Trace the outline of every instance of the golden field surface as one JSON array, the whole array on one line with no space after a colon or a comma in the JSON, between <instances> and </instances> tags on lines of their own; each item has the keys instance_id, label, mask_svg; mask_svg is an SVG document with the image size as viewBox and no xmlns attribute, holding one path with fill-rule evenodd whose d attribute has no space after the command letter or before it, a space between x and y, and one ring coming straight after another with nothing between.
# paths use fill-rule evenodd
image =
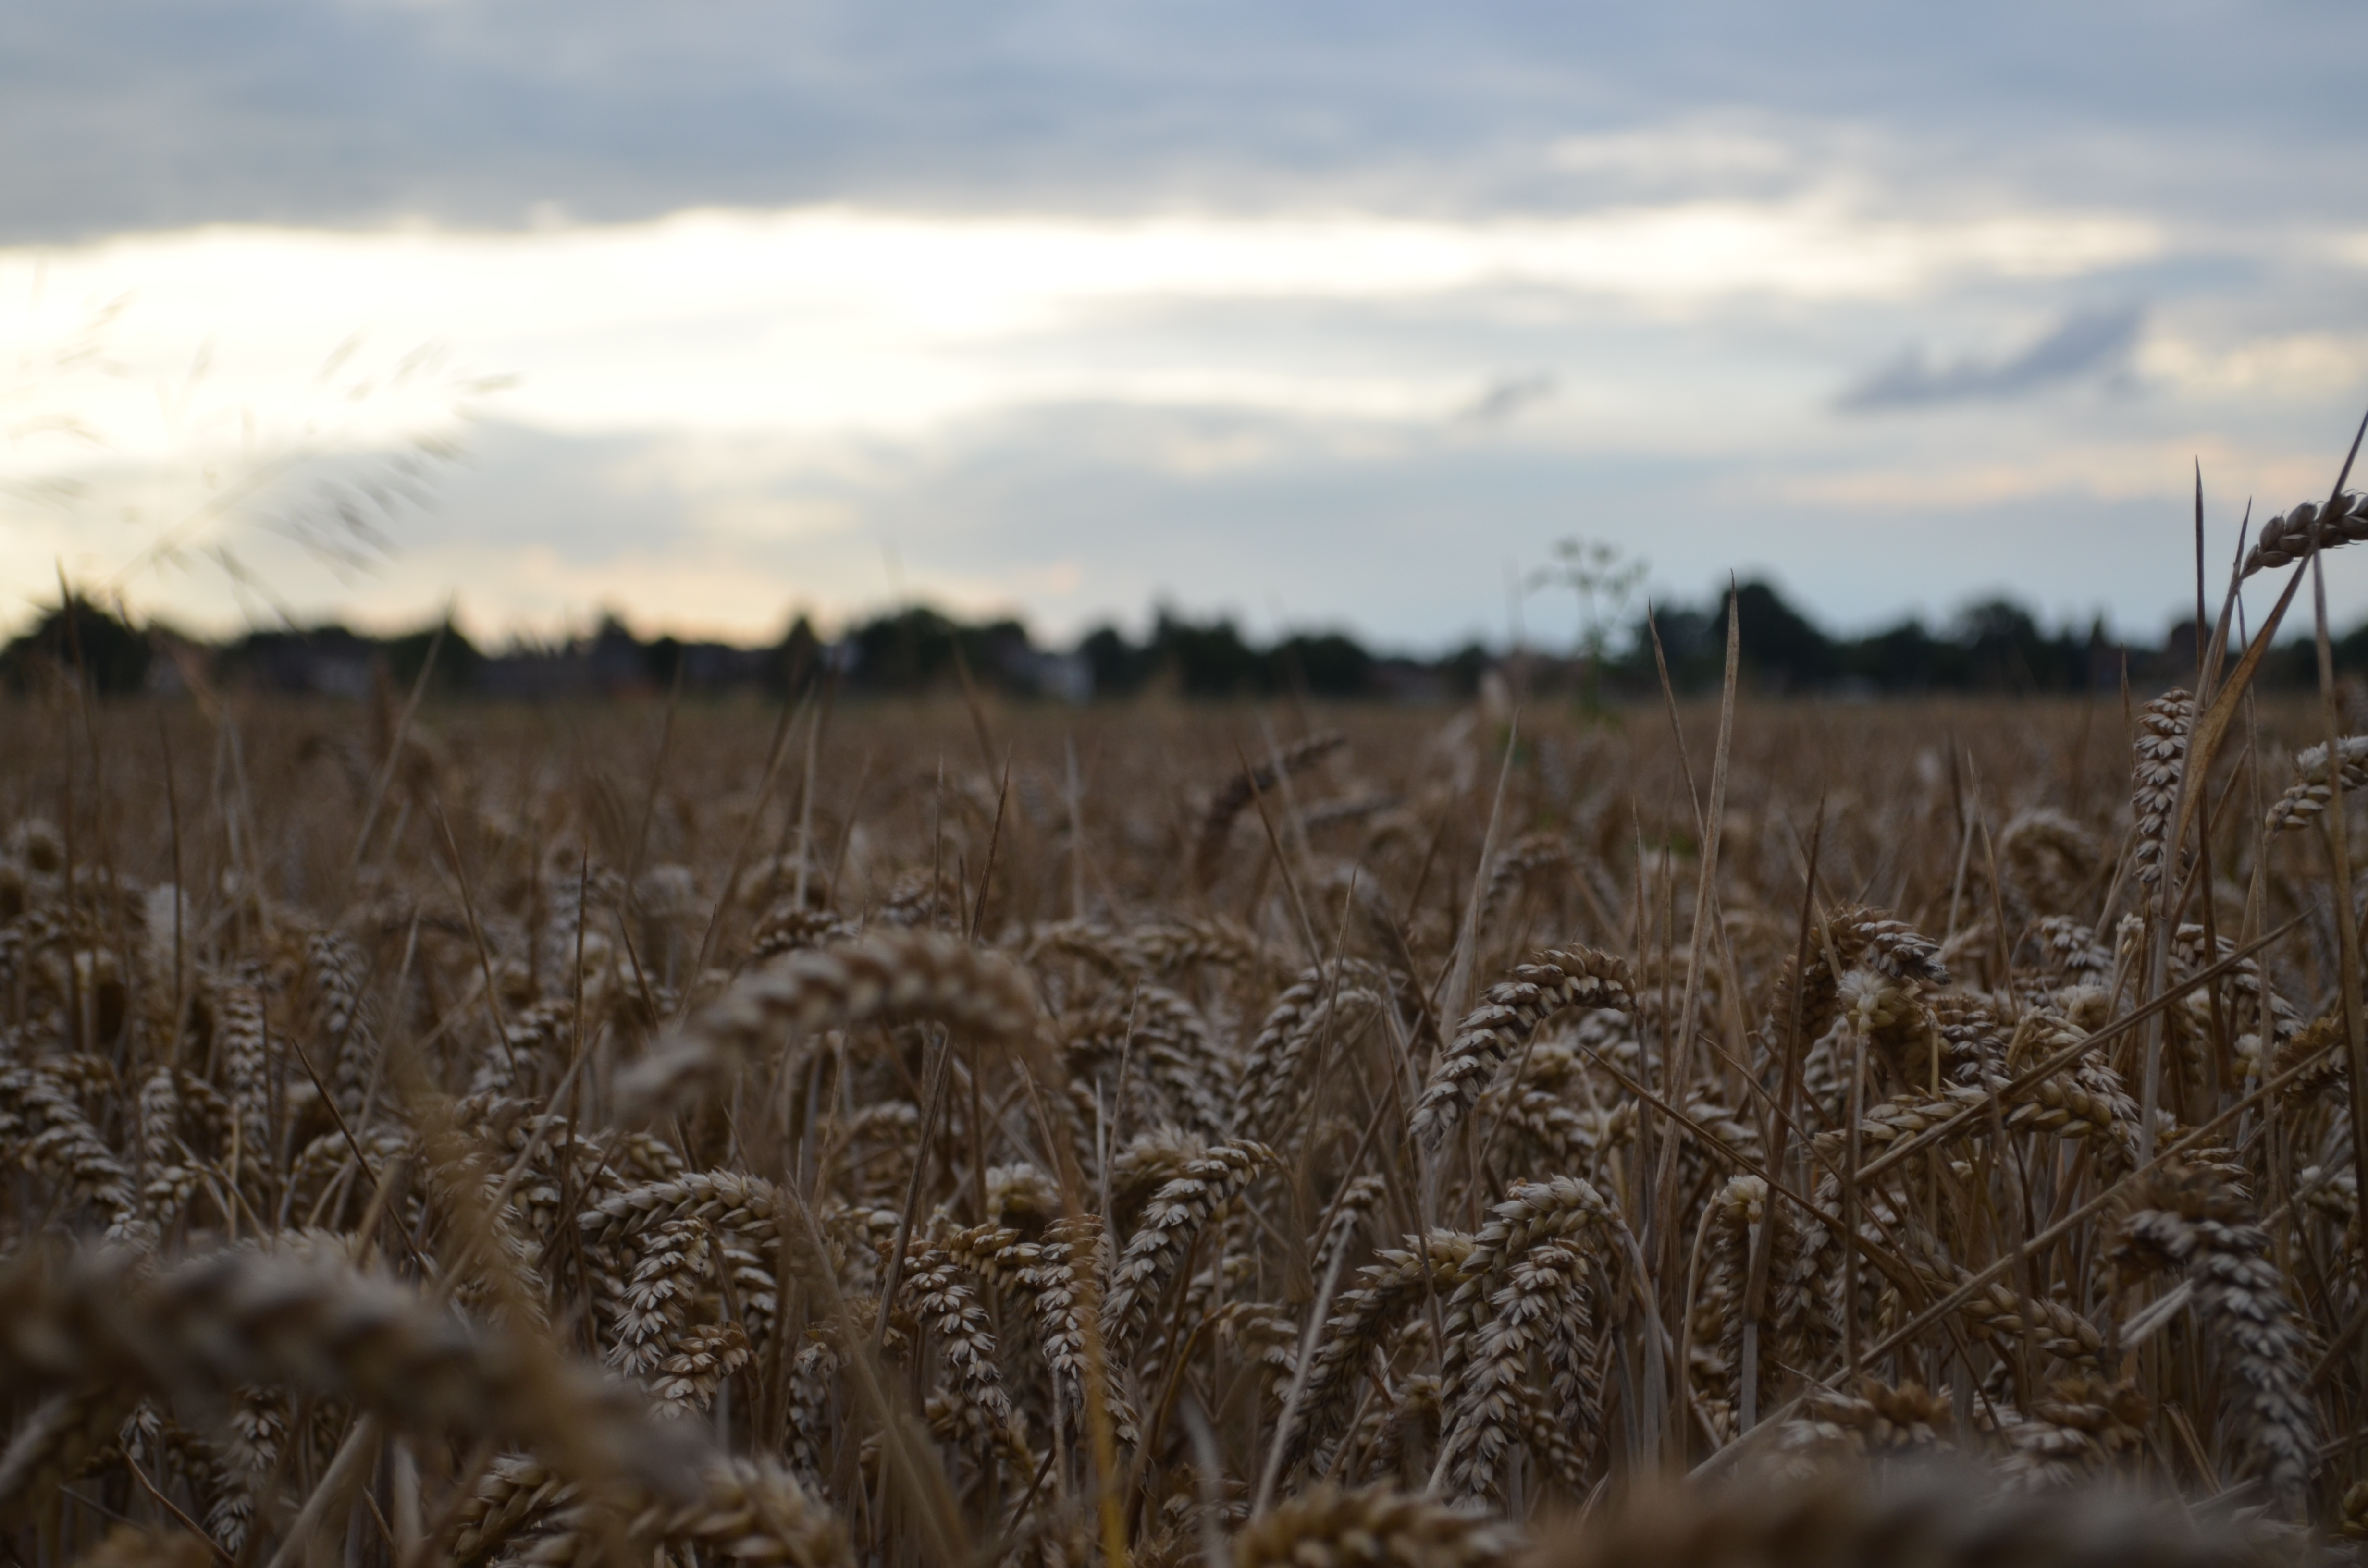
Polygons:
<instances>
[{"instance_id":1,"label":"golden field surface","mask_svg":"<svg viewBox=\"0 0 2368 1568\"><path fill-rule=\"evenodd\" d=\"M1622 709L910 706L415 708L398 692L369 704L17 702L0 714L0 1537L21 1563L813 1563L2204 1561L2303 1551L2368 1528L2368 1288L2358 1210L2359 901L2340 868L2368 857L2368 822L2327 802L2368 782L2368 740L2328 761L2321 704L2242 705L2191 778L2192 703L1774 703ZM1850 1489L1870 1464L1947 1455L1961 1469L1921 1504ZM2106 1502L2112 1488L2185 1499L2178 1518Z\"/></svg>"}]
</instances>

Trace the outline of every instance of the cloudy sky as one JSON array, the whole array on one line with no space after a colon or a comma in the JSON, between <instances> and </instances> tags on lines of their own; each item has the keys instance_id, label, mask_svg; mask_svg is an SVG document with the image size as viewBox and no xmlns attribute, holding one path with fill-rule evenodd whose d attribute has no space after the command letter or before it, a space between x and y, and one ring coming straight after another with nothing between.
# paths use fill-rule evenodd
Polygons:
<instances>
[{"instance_id":1,"label":"cloudy sky","mask_svg":"<svg viewBox=\"0 0 2368 1568\"><path fill-rule=\"evenodd\" d=\"M796 606L833 619L908 597L1019 611L1056 637L1164 602L1270 628L1336 624L1410 647L1507 632L1509 580L1578 534L1649 560L1655 592L1698 598L1729 569L1766 574L1837 627L1942 616L1989 591L2150 638L2192 590L2192 465L2202 462L2218 562L2248 500L2259 517L2325 491L2368 396L2368 11L2351 4L1658 5L1081 0L631 4L587 0L82 0L0 12L0 625L71 578L211 631L286 616L394 626L456 600L474 633L552 632L616 608L643 628L770 636ZM2329 558L2337 614L2368 615L2368 562ZM1542 594L1520 607L1531 637L1568 636L1571 604Z\"/></svg>"}]
</instances>

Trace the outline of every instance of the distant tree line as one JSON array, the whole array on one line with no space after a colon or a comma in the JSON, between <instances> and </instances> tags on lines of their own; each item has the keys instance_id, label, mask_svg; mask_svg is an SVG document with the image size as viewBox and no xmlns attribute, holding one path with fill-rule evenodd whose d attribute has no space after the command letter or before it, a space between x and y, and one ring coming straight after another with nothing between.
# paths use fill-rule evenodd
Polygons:
<instances>
[{"instance_id":1,"label":"distant tree line","mask_svg":"<svg viewBox=\"0 0 2368 1568\"><path fill-rule=\"evenodd\" d=\"M923 605L876 615L825 641L803 616L774 643L749 646L663 636L645 642L612 617L583 637L486 651L449 625L376 638L337 625L261 631L210 645L161 625L137 626L79 596L53 608L0 650L0 683L19 693L44 682L77 681L104 695L180 691L193 679L221 687L359 697L381 681L406 689L426 671L439 695L531 701L665 691L782 693L826 679L852 697L974 689L1070 702L1162 694L1210 699L1290 696L1316 699L1450 700L1473 696L1492 675L1531 694L1644 699L1657 692L1663 661L1673 687L1689 696L1717 688L1725 662L1726 602L1724 594L1707 602L1665 604L1635 616L1600 654L1467 645L1429 658L1372 649L1343 631L1299 631L1261 642L1227 618L1201 620L1162 608L1142 638L1103 624L1064 649L1041 646L1016 619L966 622ZM1738 665L1747 688L1769 695L1905 696L1944 692L2038 694L2117 689L2123 677L2149 690L2190 677L2195 664L2195 628L2180 620L2156 644L2113 642L2100 622L2050 630L2011 600L1986 599L1936 628L1916 618L1858 638L1829 634L1764 581L1737 588ZM2311 642L2295 637L2271 652L2260 677L2271 686L2307 686L2317 679ZM2368 622L2335 640L2339 666L2368 667Z\"/></svg>"},{"instance_id":2,"label":"distant tree line","mask_svg":"<svg viewBox=\"0 0 2368 1568\"><path fill-rule=\"evenodd\" d=\"M2124 652L2132 659L2134 679L2177 676L2171 665L2182 652L2192 667L2194 642L2192 624L2181 621L2161 645L2131 648L2108 639L2100 620L2084 631L2043 629L2029 610L2002 598L1974 604L1941 631L1915 617L1860 638L1836 638L1826 632L1764 583L1750 581L1736 589L1738 664L1763 690L1912 694L1934 692L2065 693L2119 686ZM1702 607L1674 606L1653 616L1676 685L1691 692L1719 684L1726 645L1725 602ZM1655 678L1649 645L1632 648L1618 670L1624 686Z\"/></svg>"}]
</instances>

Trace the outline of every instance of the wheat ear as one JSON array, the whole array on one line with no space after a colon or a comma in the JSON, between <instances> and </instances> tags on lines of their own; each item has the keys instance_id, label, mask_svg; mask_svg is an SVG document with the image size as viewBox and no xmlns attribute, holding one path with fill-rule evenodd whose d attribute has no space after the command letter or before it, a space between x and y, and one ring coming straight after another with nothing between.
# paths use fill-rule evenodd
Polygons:
<instances>
[{"instance_id":1,"label":"wheat ear","mask_svg":"<svg viewBox=\"0 0 2368 1568\"><path fill-rule=\"evenodd\" d=\"M1474 1103L1505 1058L1554 1014L1571 1008L1607 1008L1628 1013L1635 1006L1626 964L1616 957L1588 949L1542 951L1486 991L1481 1003L1460 1022L1454 1039L1435 1065L1413 1117L1412 1131L1424 1145L1436 1149Z\"/></svg>"},{"instance_id":2,"label":"wheat ear","mask_svg":"<svg viewBox=\"0 0 2368 1568\"><path fill-rule=\"evenodd\" d=\"M825 949L798 950L743 976L686 1028L620 1078L620 1096L628 1107L643 1110L677 1104L715 1086L737 1066L763 1051L785 1030L811 1034L825 1029L932 1021L988 1042L1032 1040L1040 1013L1026 973L1009 960L936 932L891 930L873 933L858 941Z\"/></svg>"},{"instance_id":3,"label":"wheat ear","mask_svg":"<svg viewBox=\"0 0 2368 1568\"><path fill-rule=\"evenodd\" d=\"M2357 493L2344 493L2324 510L2317 503L2305 502L2265 523L2243 563L2240 574L2246 579L2260 571L2280 567L2306 557L2314 548L2326 549L2368 539L2368 497Z\"/></svg>"},{"instance_id":4,"label":"wheat ear","mask_svg":"<svg viewBox=\"0 0 2368 1568\"><path fill-rule=\"evenodd\" d=\"M106 1383L218 1399L244 1384L273 1384L325 1398L347 1399L416 1430L468 1432L511 1438L558 1459L578 1475L630 1474L661 1489L682 1483L682 1449L647 1423L631 1403L530 1335L475 1329L395 1282L368 1276L325 1256L288 1256L240 1249L203 1256L151 1278L137 1278L116 1256L20 1259L0 1283L0 1391L87 1387Z\"/></svg>"},{"instance_id":5,"label":"wheat ear","mask_svg":"<svg viewBox=\"0 0 2368 1568\"><path fill-rule=\"evenodd\" d=\"M1370 1015L1386 995L1386 981L1373 966L1354 960L1312 966L1276 999L1245 1054L1232 1109L1232 1127L1241 1137L1265 1137L1290 1108L1309 1045L1328 1027L1337 1035L1346 1033L1344 1016Z\"/></svg>"},{"instance_id":6,"label":"wheat ear","mask_svg":"<svg viewBox=\"0 0 2368 1568\"><path fill-rule=\"evenodd\" d=\"M1963 1472L1930 1469L1879 1476L1860 1466L1810 1478L1748 1480L1723 1489L1671 1487L1641 1491L1615 1513L1574 1523L1555 1532L1531 1559L1531 1568L1990 1568L2008 1563L2046 1564L2051 1568L2259 1568L2270 1543L2225 1528L2198 1527L2183 1511L2130 1494L2074 1490L2038 1495L1998 1494Z\"/></svg>"},{"instance_id":7,"label":"wheat ear","mask_svg":"<svg viewBox=\"0 0 2368 1568\"><path fill-rule=\"evenodd\" d=\"M2297 753L2294 765L2300 778L2271 805L2264 819L2267 830L2273 833L2303 828L2325 811L2332 797L2327 743ZM2336 740L2342 790L2348 795L2368 788L2368 735L2351 735Z\"/></svg>"},{"instance_id":8,"label":"wheat ear","mask_svg":"<svg viewBox=\"0 0 2368 1568\"><path fill-rule=\"evenodd\" d=\"M1396 1324L1434 1291L1446 1296L1465 1280L1464 1267L1474 1249L1472 1236L1439 1229L1426 1238L1407 1237L1408 1248L1382 1250L1376 1262L1360 1269L1357 1285L1340 1293L1312 1359L1299 1421L1292 1435L1286 1465L1328 1443L1352 1405L1358 1382L1373 1353Z\"/></svg>"},{"instance_id":9,"label":"wheat ear","mask_svg":"<svg viewBox=\"0 0 2368 1568\"><path fill-rule=\"evenodd\" d=\"M2137 734L2133 744L2132 799L2137 831L2135 855L2139 881L2149 887L2158 882L2163 873L2164 840L2183 778L2195 709L2192 695L2181 688L2174 688L2149 701L2139 711Z\"/></svg>"},{"instance_id":10,"label":"wheat ear","mask_svg":"<svg viewBox=\"0 0 2368 1568\"><path fill-rule=\"evenodd\" d=\"M2317 1467L2317 1416L2309 1394L2305 1339L2270 1254L2271 1239L2248 1205L2216 1174L2192 1166L2172 1166L2149 1181L2141 1202L2124 1220L2121 1256L2125 1270L2171 1265L2184 1268L2194 1289L2196 1312L2222 1335L2231 1370L2245 1392L2237 1402L2237 1420L2252 1466L2274 1499L2297 1500Z\"/></svg>"},{"instance_id":11,"label":"wheat ear","mask_svg":"<svg viewBox=\"0 0 2368 1568\"><path fill-rule=\"evenodd\" d=\"M1132 1339L1151 1302L1156 1299L1196 1234L1213 1213L1278 1160L1273 1149L1248 1140L1232 1140L1212 1146L1205 1155L1187 1162L1179 1173L1155 1191L1111 1273L1111 1285L1104 1308L1104 1322L1114 1346Z\"/></svg>"},{"instance_id":12,"label":"wheat ear","mask_svg":"<svg viewBox=\"0 0 2368 1568\"><path fill-rule=\"evenodd\" d=\"M1495 1208L1463 1266L1466 1277L1447 1303L1440 1369L1444 1428L1433 1484L1444 1482L1462 1496L1479 1496L1495 1485L1497 1465L1518 1432L1528 1358L1532 1349L1545 1351L1565 1422L1583 1421L1592 1396L1582 1372L1579 1339L1588 1330L1581 1241L1625 1238L1625 1225L1598 1190L1578 1177L1563 1176L1543 1182L1517 1183Z\"/></svg>"},{"instance_id":13,"label":"wheat ear","mask_svg":"<svg viewBox=\"0 0 2368 1568\"><path fill-rule=\"evenodd\" d=\"M1235 1568L1494 1568L1513 1562L1515 1540L1503 1526L1452 1509L1436 1502L1379 1486L1353 1492L1322 1484L1278 1506L1243 1528L1231 1545Z\"/></svg>"},{"instance_id":14,"label":"wheat ear","mask_svg":"<svg viewBox=\"0 0 2368 1568\"><path fill-rule=\"evenodd\" d=\"M1214 795L1201 822L1192 864L1195 881L1205 885L1214 874L1235 819L1258 796L1272 790L1284 778L1301 772L1346 744L1340 733L1326 732L1303 739L1269 760L1229 778Z\"/></svg>"}]
</instances>

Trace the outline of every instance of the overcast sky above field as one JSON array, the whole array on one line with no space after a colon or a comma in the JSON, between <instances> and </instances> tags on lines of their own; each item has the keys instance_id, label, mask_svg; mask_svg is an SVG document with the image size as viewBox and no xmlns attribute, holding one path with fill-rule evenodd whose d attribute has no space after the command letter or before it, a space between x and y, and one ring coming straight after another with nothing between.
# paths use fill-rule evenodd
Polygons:
<instances>
[{"instance_id":1,"label":"overcast sky above field","mask_svg":"<svg viewBox=\"0 0 2368 1568\"><path fill-rule=\"evenodd\" d=\"M279 616L415 623L455 595L472 632L552 631L615 607L642 628L769 636L801 606L833 619L908 597L1019 612L1053 636L1165 602L1272 627L1336 624L1406 646L1506 633L1508 575L1578 533L1648 558L1656 592L1699 599L1727 569L1768 574L1837 627L1949 612L1992 590L2150 638L2192 590L2191 462L2203 461L2218 571L2237 519L2324 493L2368 396L2368 11L2353 4L1867 6L1244 3L620 4L602 0L82 0L0 8L0 622L14 625L67 574L210 631ZM2368 614L2368 560L2329 559L2336 613ZM1532 637L1568 636L1571 605L1542 595L1525 607Z\"/></svg>"}]
</instances>

